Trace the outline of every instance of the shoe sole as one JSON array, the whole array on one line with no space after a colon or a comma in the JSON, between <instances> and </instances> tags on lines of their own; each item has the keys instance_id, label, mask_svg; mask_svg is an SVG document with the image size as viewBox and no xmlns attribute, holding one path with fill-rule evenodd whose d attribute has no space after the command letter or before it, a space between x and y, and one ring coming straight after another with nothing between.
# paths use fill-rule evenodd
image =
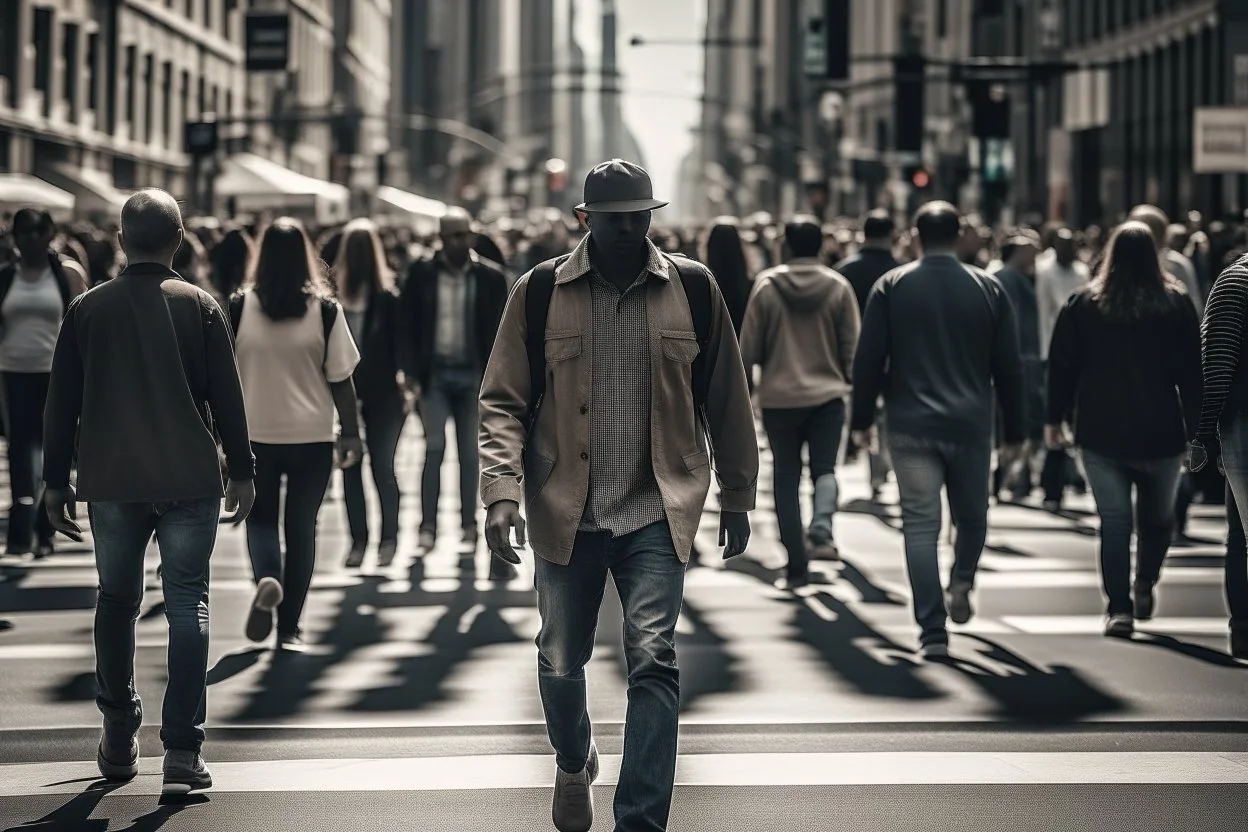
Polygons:
<instances>
[{"instance_id":1,"label":"shoe sole","mask_svg":"<svg viewBox=\"0 0 1248 832\"><path fill-rule=\"evenodd\" d=\"M273 611L283 600L283 590L274 578L265 578L259 583L250 609L245 628L245 637L254 642L261 642L268 638L273 628Z\"/></svg>"},{"instance_id":2,"label":"shoe sole","mask_svg":"<svg viewBox=\"0 0 1248 832\"><path fill-rule=\"evenodd\" d=\"M134 779L139 774L139 766L137 757L131 764L118 764L108 761L103 754L102 749L97 749L97 765L101 774L105 779L115 781L128 781Z\"/></svg>"},{"instance_id":3,"label":"shoe sole","mask_svg":"<svg viewBox=\"0 0 1248 832\"><path fill-rule=\"evenodd\" d=\"M185 795L195 791L199 791L208 789L212 787L212 779L210 777L192 782L176 781L164 781L162 788L162 795Z\"/></svg>"},{"instance_id":4,"label":"shoe sole","mask_svg":"<svg viewBox=\"0 0 1248 832\"><path fill-rule=\"evenodd\" d=\"M1123 625L1114 625L1105 627L1104 635L1109 638L1130 638L1134 633L1134 627Z\"/></svg>"},{"instance_id":5,"label":"shoe sole","mask_svg":"<svg viewBox=\"0 0 1248 832\"><path fill-rule=\"evenodd\" d=\"M949 613L952 622L960 625L968 623L973 617L973 609L970 601L969 592L965 594L950 592Z\"/></svg>"},{"instance_id":6,"label":"shoe sole","mask_svg":"<svg viewBox=\"0 0 1248 832\"><path fill-rule=\"evenodd\" d=\"M947 645L932 645L920 649L920 656L926 660L949 659L949 649Z\"/></svg>"}]
</instances>

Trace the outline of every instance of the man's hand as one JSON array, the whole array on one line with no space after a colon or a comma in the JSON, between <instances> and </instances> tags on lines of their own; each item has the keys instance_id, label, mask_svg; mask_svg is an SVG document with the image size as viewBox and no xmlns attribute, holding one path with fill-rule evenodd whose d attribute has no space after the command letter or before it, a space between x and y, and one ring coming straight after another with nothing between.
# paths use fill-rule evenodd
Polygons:
<instances>
[{"instance_id":1,"label":"man's hand","mask_svg":"<svg viewBox=\"0 0 1248 832\"><path fill-rule=\"evenodd\" d=\"M76 492L72 486L68 486L64 489L47 489L44 496L45 508L50 522L54 530L65 535L75 542L81 542L83 538L83 533L81 528L75 521L77 515L76 508Z\"/></svg>"},{"instance_id":2,"label":"man's hand","mask_svg":"<svg viewBox=\"0 0 1248 832\"><path fill-rule=\"evenodd\" d=\"M751 532L748 514L744 512L735 512L721 511L721 524L719 538L719 546L724 547L723 559L727 560L743 554L747 548Z\"/></svg>"},{"instance_id":3,"label":"man's hand","mask_svg":"<svg viewBox=\"0 0 1248 832\"><path fill-rule=\"evenodd\" d=\"M364 447L361 438L357 436L339 436L336 447L340 468L347 469L361 463L364 455Z\"/></svg>"},{"instance_id":4,"label":"man's hand","mask_svg":"<svg viewBox=\"0 0 1248 832\"><path fill-rule=\"evenodd\" d=\"M517 502L509 500L501 500L488 507L485 528L487 547L492 554L513 565L520 564L521 560L511 544L511 529L515 529L517 544L522 547L526 545L526 527Z\"/></svg>"},{"instance_id":5,"label":"man's hand","mask_svg":"<svg viewBox=\"0 0 1248 832\"><path fill-rule=\"evenodd\" d=\"M1063 424L1051 424L1044 427L1044 436L1046 447L1052 450L1059 450L1071 447L1073 443Z\"/></svg>"},{"instance_id":6,"label":"man's hand","mask_svg":"<svg viewBox=\"0 0 1248 832\"><path fill-rule=\"evenodd\" d=\"M231 480L227 483L225 495L225 508L228 514L220 522L237 526L244 522L249 515L254 505L256 494L254 480Z\"/></svg>"},{"instance_id":7,"label":"man's hand","mask_svg":"<svg viewBox=\"0 0 1248 832\"><path fill-rule=\"evenodd\" d=\"M1023 443L1012 443L1002 446L998 452L998 466L1003 470L1010 470L1023 458Z\"/></svg>"},{"instance_id":8,"label":"man's hand","mask_svg":"<svg viewBox=\"0 0 1248 832\"><path fill-rule=\"evenodd\" d=\"M878 435L876 427L874 425L864 430L856 431L851 432L851 439L855 447L859 450L868 450L872 452L878 452Z\"/></svg>"}]
</instances>

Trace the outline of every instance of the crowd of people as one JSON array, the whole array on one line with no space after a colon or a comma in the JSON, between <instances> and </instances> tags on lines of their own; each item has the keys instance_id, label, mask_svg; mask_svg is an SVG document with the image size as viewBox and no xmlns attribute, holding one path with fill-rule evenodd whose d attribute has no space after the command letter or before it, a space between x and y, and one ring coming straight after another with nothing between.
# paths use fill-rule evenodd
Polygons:
<instances>
[{"instance_id":1,"label":"crowd of people","mask_svg":"<svg viewBox=\"0 0 1248 832\"><path fill-rule=\"evenodd\" d=\"M137 774L142 704L133 682L134 622L142 595L144 550L156 537L170 634L170 681L163 712L166 792L184 792L212 785L202 754L208 623L208 570L223 497L234 524L243 524L256 587L243 632L288 652L305 650L300 620L317 560L316 523L334 470L342 470L350 543L343 565L358 569L375 544L379 566L393 562L401 533L395 453L414 410L425 436L417 549L435 548L448 424L455 428L461 544L474 550L484 532L493 580L516 578L517 544L533 550L539 613L539 686L558 767L553 812L560 831L589 829L597 755L587 714L584 676L608 572L622 595L630 704L616 809L617 829L665 829L674 774L679 694L674 635L697 529L716 474L724 559L746 551L759 471L756 410L773 458L775 512L787 563L777 585L798 593L811 581L810 561L849 557L837 542L838 464L866 464L873 501L896 480L920 655L935 662L949 656L948 621L969 622L991 501L1039 500L1058 513L1068 490L1091 490L1100 518L1106 636L1127 636L1152 615L1164 561L1194 499L1227 503L1231 655L1248 660L1248 436L1238 415L1248 408L1248 362L1241 361L1248 283L1243 230L1190 217L1175 225L1156 206L1139 206L1116 228L1017 227L992 230L943 201L922 205L907 230L886 210L828 224L812 216L720 218L701 231L651 225L661 207L642 168L616 159L591 171L575 224L557 214L527 226L450 209L431 238L365 219L322 230L285 217L261 224L185 223L169 194L142 190L127 202L118 228L58 227L45 211L24 208L9 220L11 246L0 251L0 391L12 493L6 553L47 557L56 532L82 540L73 505L87 502L100 582L95 634L102 733L97 761L104 776L124 780ZM952 572L942 577L937 556L946 504L955 530ZM808 468L814 507L804 521L798 494ZM365 460L381 517L372 529Z\"/></svg>"}]
</instances>

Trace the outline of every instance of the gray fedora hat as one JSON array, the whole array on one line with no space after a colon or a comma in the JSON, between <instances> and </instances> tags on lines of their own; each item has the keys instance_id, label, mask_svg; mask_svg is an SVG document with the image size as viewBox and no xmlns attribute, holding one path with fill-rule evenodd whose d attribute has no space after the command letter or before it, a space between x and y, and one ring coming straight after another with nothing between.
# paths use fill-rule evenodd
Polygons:
<instances>
[{"instance_id":1,"label":"gray fedora hat","mask_svg":"<svg viewBox=\"0 0 1248 832\"><path fill-rule=\"evenodd\" d=\"M652 182L648 173L639 165L616 158L595 166L586 177L584 189L584 202L574 209L581 212L626 213L653 210L665 206L669 203L654 199Z\"/></svg>"}]
</instances>

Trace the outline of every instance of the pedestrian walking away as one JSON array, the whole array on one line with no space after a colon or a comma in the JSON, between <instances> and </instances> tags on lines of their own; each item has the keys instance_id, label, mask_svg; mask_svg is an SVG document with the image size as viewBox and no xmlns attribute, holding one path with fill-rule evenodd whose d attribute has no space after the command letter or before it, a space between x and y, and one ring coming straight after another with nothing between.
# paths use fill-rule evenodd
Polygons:
<instances>
[{"instance_id":1,"label":"pedestrian walking away","mask_svg":"<svg viewBox=\"0 0 1248 832\"><path fill-rule=\"evenodd\" d=\"M755 393L763 411L763 423L773 455L775 505L782 543L789 557L783 587L793 590L809 583L808 559L838 560L833 524L839 497L836 468L846 421L846 398L851 391L850 374L859 335L859 312L852 285L840 275L817 260L823 241L821 225L815 217L797 217L786 226L785 239L791 262L762 273L749 300L741 340L742 358L748 373L761 366L761 381ZM815 488L810 526L804 531L799 500L803 449L808 449L810 473Z\"/></svg>"},{"instance_id":2,"label":"pedestrian walking away","mask_svg":"<svg viewBox=\"0 0 1248 832\"><path fill-rule=\"evenodd\" d=\"M1071 423L1101 520L1100 566L1103 588L1108 601L1105 635L1130 636L1136 620L1150 620L1156 607L1154 593L1173 534L1175 497L1191 427L1197 423L1201 399L1199 328L1195 307L1182 284L1163 271L1151 232L1144 223L1128 222L1115 231L1094 283L1071 296L1057 318L1049 355L1047 444L1060 449L1072 444L1064 426ZM1133 579L1131 556L1133 517L1137 535L1136 561Z\"/></svg>"},{"instance_id":3,"label":"pedestrian walking away","mask_svg":"<svg viewBox=\"0 0 1248 832\"><path fill-rule=\"evenodd\" d=\"M416 396L427 443L421 482L420 548L426 552L435 546L447 423L454 422L459 470L462 543L475 550L479 539L477 522L479 475L476 441L479 411L478 406L482 372L490 356L508 296L507 280L500 266L484 259L471 249L475 238L471 216L461 208L449 211L440 221L441 249L432 256L413 263L403 288L401 317L405 332L402 368ZM506 577L512 577L511 571L501 566Z\"/></svg>"},{"instance_id":4,"label":"pedestrian walking away","mask_svg":"<svg viewBox=\"0 0 1248 832\"><path fill-rule=\"evenodd\" d=\"M593 821L592 783L599 771L588 711L585 666L590 658L607 576L612 575L621 600L629 701L624 734L625 750L614 803L616 832L660 832L667 828L676 764L680 692L675 640L686 569L710 485L712 452L716 461L722 506L720 540L726 559L744 552L750 533L747 512L754 508L758 459L745 374L727 308L709 271L692 261L664 256L647 238L652 211L667 204L654 199L649 175L637 165L617 159L597 165L586 178L583 212L590 232L568 257L542 264L519 280L509 301L481 390L482 500L488 508L486 534L492 555L519 564L510 536L533 549L541 629L537 639L540 694L557 765L552 815L559 832L585 832Z\"/></svg>"},{"instance_id":5,"label":"pedestrian walking away","mask_svg":"<svg viewBox=\"0 0 1248 832\"><path fill-rule=\"evenodd\" d=\"M1007 468L1018 459L1024 437L1022 369L1016 318L999 280L958 260L956 248L963 224L955 208L946 202L930 202L918 209L914 227L924 254L921 259L891 273L877 283L868 300L853 369L853 440L860 448L877 442L873 429L876 397L883 393L889 429L889 446L900 495L905 552L922 655L938 660L948 655L947 617L960 624L969 621L973 613L970 597L986 536L995 393L1003 413L1003 444L998 465ZM941 489L946 489L956 536L954 561L948 585L948 609L943 596L937 549L942 523Z\"/></svg>"},{"instance_id":6,"label":"pedestrian walking away","mask_svg":"<svg viewBox=\"0 0 1248 832\"><path fill-rule=\"evenodd\" d=\"M1034 486L1033 460L1043 447L1044 417L1044 379L1041 355L1036 273L1037 242L1030 236L1019 234L1011 237L1002 248L1003 265L994 275L1003 287L1016 316L1023 370L1024 417L1025 443L1018 464L1013 468L998 466L993 477L993 493L999 497L1001 490L1008 490L1015 501L1021 501L1030 496Z\"/></svg>"},{"instance_id":7,"label":"pedestrian walking away","mask_svg":"<svg viewBox=\"0 0 1248 832\"><path fill-rule=\"evenodd\" d=\"M169 625L168 679L162 716L164 792L179 793L210 786L212 779L200 753L205 737L209 615L209 561L215 544L223 494L222 468L213 431L219 434L228 484L224 491L230 523L241 524L252 508L254 467L243 397L225 315L209 294L179 279L171 264L184 235L178 205L167 192L150 190L131 196L121 212L121 239L129 264L119 276L71 302L56 344L45 417L46 509L55 529L78 541L83 532L74 519L76 500L88 502L99 580L94 629L98 704L105 721L96 761L105 779L131 779L138 773L142 703L134 682L135 627L143 594L144 553L154 533L160 550L165 615ZM81 432L77 489L69 482L77 432Z\"/></svg>"},{"instance_id":8,"label":"pedestrian walking away","mask_svg":"<svg viewBox=\"0 0 1248 832\"><path fill-rule=\"evenodd\" d=\"M408 412L399 369L399 309L393 274L388 267L375 224L368 220L357 220L346 227L333 275L339 299L353 340L362 355L353 376L367 450L367 456L380 507L379 566L388 566L396 555L399 527L400 489L395 470L396 451ZM343 470L346 510L352 543L345 562L348 568L358 568L364 560L370 536L362 465L354 465Z\"/></svg>"},{"instance_id":9,"label":"pedestrian walking away","mask_svg":"<svg viewBox=\"0 0 1248 832\"><path fill-rule=\"evenodd\" d=\"M26 207L13 215L13 237L21 260L0 269L0 418L3 422L7 446L12 501L8 519L5 552L10 555L34 555L41 558L52 553L53 532L45 512L41 511L39 458L43 443L43 416L57 336L69 302L85 290L86 276L80 265L53 252L51 246L57 230L48 212Z\"/></svg>"},{"instance_id":10,"label":"pedestrian walking away","mask_svg":"<svg viewBox=\"0 0 1248 832\"><path fill-rule=\"evenodd\" d=\"M229 310L256 461L256 506L247 521L247 546L257 587L244 627L248 639L260 643L270 638L276 617L278 647L289 652L306 649L299 626L315 566L317 517L336 461L344 470L359 464L364 450L358 429L357 398L351 375L361 359L340 306L332 299L330 289L301 224L283 217L264 231L247 289L230 299ZM342 427L336 440L334 433L335 410ZM279 533L279 517L283 523L285 553Z\"/></svg>"}]
</instances>

